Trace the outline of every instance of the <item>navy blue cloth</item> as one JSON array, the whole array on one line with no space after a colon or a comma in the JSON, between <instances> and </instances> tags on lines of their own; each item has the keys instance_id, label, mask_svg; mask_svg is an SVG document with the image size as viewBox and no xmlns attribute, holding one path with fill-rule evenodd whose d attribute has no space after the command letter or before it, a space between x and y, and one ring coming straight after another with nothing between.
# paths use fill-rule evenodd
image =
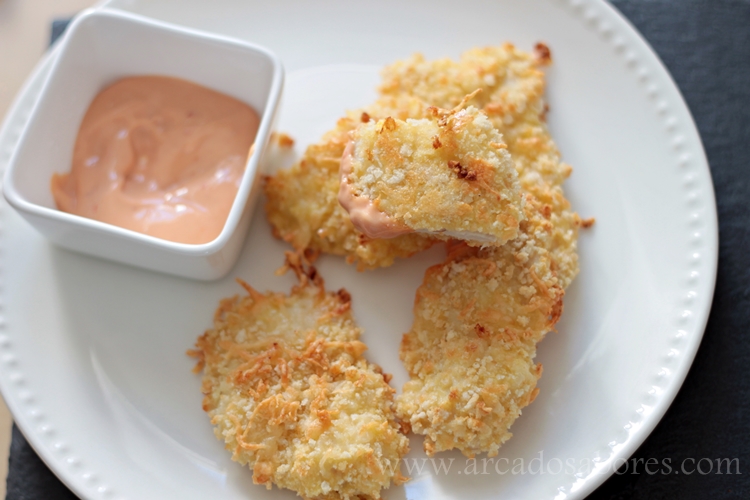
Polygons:
<instances>
[{"instance_id":1,"label":"navy blue cloth","mask_svg":"<svg viewBox=\"0 0 750 500\"><path fill-rule=\"evenodd\" d=\"M50 40L50 45L54 44L54 43L65 31L72 20L72 18L67 18L65 19L57 19L53 20L51 25Z\"/></svg>"},{"instance_id":2,"label":"navy blue cloth","mask_svg":"<svg viewBox=\"0 0 750 500\"><path fill-rule=\"evenodd\" d=\"M636 475L631 471L612 477L588 498L599 500L652 499L750 499L750 340L750 257L748 253L750 246L750 0L612 0L613 4L634 24L650 43L672 74L691 110L707 153L716 193L720 232L719 267L712 310L700 349L681 390L662 421L633 456L643 459ZM645 473L643 465L648 458L669 459L676 472L668 475ZM737 459L740 474L716 474L716 459ZM713 462L713 470L705 475L695 470L699 461L706 472ZM683 463L690 474L676 473Z\"/></svg>"},{"instance_id":3,"label":"navy blue cloth","mask_svg":"<svg viewBox=\"0 0 750 500\"><path fill-rule=\"evenodd\" d=\"M671 72L692 111L706 149L716 190L720 228L720 256L716 291L711 314L702 344L684 385L663 420L635 454L637 465L621 469L588 498L597 500L654 499L750 499L750 338L750 228L750 0L612 0L613 4L637 27L654 48ZM7 500L53 500L75 498L41 462L18 430L14 426L7 484ZM644 466L650 458L662 463L667 459L673 468L672 474L649 474ZM732 474L716 474L716 459L737 459L731 467ZM679 473L682 464L691 474Z\"/></svg>"}]
</instances>

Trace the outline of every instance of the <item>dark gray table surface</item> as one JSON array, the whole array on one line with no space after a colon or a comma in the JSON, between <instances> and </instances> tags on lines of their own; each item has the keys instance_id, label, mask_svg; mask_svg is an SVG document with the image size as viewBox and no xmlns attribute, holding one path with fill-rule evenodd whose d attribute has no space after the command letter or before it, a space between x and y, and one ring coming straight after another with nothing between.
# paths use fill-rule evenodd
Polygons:
<instances>
[{"instance_id":1,"label":"dark gray table surface","mask_svg":"<svg viewBox=\"0 0 750 500\"><path fill-rule=\"evenodd\" d=\"M612 476L589 499L750 499L750 338L750 216L750 0L612 0L613 4L633 23L651 44L671 72L692 111L707 153L715 186L720 224L720 251L718 275L712 311L702 344L684 385L662 421L634 455L640 466ZM7 482L7 500L52 500L76 498L44 465L14 426ZM643 465L650 458L688 464L687 470L694 470L692 464L702 459L738 459L738 473L648 474Z\"/></svg>"}]
</instances>

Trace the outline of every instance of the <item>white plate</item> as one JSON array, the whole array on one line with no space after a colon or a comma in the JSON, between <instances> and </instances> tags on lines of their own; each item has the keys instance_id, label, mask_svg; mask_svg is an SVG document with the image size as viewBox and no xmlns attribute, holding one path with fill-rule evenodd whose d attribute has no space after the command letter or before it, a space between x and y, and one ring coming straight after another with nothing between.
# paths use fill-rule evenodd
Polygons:
<instances>
[{"instance_id":1,"label":"white plate","mask_svg":"<svg viewBox=\"0 0 750 500\"><path fill-rule=\"evenodd\" d=\"M716 272L718 235L712 185L700 140L686 106L663 66L636 32L606 4L598 0L487 2L468 0L459 3L427 1L321 2L304 11L307 2L191 1L114 0L113 5L173 22L244 38L273 48L290 71L279 127L297 137L299 149L329 127L344 108L358 106L371 99L377 78L372 66L324 66L334 64L382 65L420 50L430 57L455 56L469 47L511 41L528 50L540 39L551 46L555 64L548 72L551 129L567 161L576 167L565 191L582 216L596 216L597 224L580 237L581 273L566 295L565 312L559 330L540 344L538 359L545 365L538 398L513 427L515 436L485 470L480 457L476 470L457 453L440 454L446 464L454 458L449 474L433 472L431 463L405 487L386 491L387 499L496 498L584 498L639 446L663 415L683 381L700 342L710 306ZM21 429L48 465L80 496L93 499L294 498L293 494L252 485L250 472L231 462L200 408L199 378L189 372L193 363L183 353L207 326L218 299L240 291L231 276L240 276L262 289L287 290L293 278L273 276L286 246L272 238L262 210L258 210L240 262L225 280L208 284L170 278L54 249L4 204L0 208L0 388ZM426 266L441 259L439 248L384 270L361 275L335 257L323 257L319 267L331 288L345 286L352 292L356 317L365 328L370 358L394 374L399 387L407 377L396 355L401 334L410 326L413 296ZM0 133L0 169L6 164L53 55L46 57L19 96ZM421 439L414 439L410 459L422 458Z\"/></svg>"}]
</instances>

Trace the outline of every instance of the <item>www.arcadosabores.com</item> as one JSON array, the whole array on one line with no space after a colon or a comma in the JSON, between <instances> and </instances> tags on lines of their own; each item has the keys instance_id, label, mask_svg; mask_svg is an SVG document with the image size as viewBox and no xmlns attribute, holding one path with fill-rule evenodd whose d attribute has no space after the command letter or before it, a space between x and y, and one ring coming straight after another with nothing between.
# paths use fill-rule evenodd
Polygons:
<instances>
[{"instance_id":1,"label":"www.arcadosabores.com","mask_svg":"<svg viewBox=\"0 0 750 500\"><path fill-rule=\"evenodd\" d=\"M586 458L547 458L540 452L532 459L500 457L463 459L449 458L403 458L400 464L401 472L410 477L416 477L424 475L449 475L453 474L464 475L554 475L563 474L584 477L594 473L599 473L663 475L676 474L690 475L695 474L704 475L713 474L742 475L739 458L711 458L707 457L675 459L669 458L620 458L605 462Z\"/></svg>"}]
</instances>

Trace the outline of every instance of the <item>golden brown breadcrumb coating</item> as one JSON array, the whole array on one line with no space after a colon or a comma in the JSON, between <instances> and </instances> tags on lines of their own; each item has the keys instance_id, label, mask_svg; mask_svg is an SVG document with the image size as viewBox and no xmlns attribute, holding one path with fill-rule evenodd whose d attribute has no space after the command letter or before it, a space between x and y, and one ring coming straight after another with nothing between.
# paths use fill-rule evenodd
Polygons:
<instances>
[{"instance_id":1,"label":"golden brown breadcrumb coating","mask_svg":"<svg viewBox=\"0 0 750 500\"><path fill-rule=\"evenodd\" d=\"M350 113L338 121L334 129L326 133L318 143L309 146L300 160L289 169L280 171L266 180L265 191L267 199L266 212L276 236L288 242L297 250L308 250L346 256L348 262L357 264L359 270L390 266L396 258L408 257L433 245L435 241L427 236L418 234L409 234L390 239L375 239L369 238L354 228L347 213L338 202L340 160L348 140L348 134L360 123L382 116L393 116L406 117L412 114L422 114L425 108L419 101L407 98L389 98L383 99L366 109Z\"/></svg>"},{"instance_id":2,"label":"golden brown breadcrumb coating","mask_svg":"<svg viewBox=\"0 0 750 500\"><path fill-rule=\"evenodd\" d=\"M464 52L458 61L447 59L427 61L419 54L384 68L380 94L399 100L408 96L417 98L433 106L451 108L459 104L466 95L481 88L471 103L484 111L502 135L515 164L523 190L532 193L548 209L555 234L550 248L555 268L564 287L568 286L578 272L577 235L580 219L571 209L560 186L572 171L570 166L562 162L560 154L550 134L545 120L547 106L544 100L545 79L542 68L551 63L550 50L544 45L538 43L533 54L519 50L510 43L497 47L476 48Z\"/></svg>"},{"instance_id":3,"label":"golden brown breadcrumb coating","mask_svg":"<svg viewBox=\"0 0 750 500\"><path fill-rule=\"evenodd\" d=\"M351 112L316 144L309 147L301 160L290 169L279 172L266 182L267 214L277 236L289 242L296 248L343 255L363 269L388 266L398 257L407 257L430 246L434 241L426 236L410 234L387 240L372 240L356 230L337 200L339 161L348 140L348 134L361 122L391 116L400 120L425 118L429 106L451 109L460 103L466 95L481 89L472 102L488 115L503 138L514 161L522 187L549 205L556 232L553 254L561 281L567 286L578 272L576 241L580 219L570 208L560 187L571 172L571 167L563 162L545 124L546 104L543 98L545 83L542 68L551 62L550 51L539 43L533 55L506 43L501 46L472 49L464 53L458 61L447 59L427 61L419 54L384 68L379 100L368 108Z\"/></svg>"},{"instance_id":4,"label":"golden brown breadcrumb coating","mask_svg":"<svg viewBox=\"0 0 750 500\"><path fill-rule=\"evenodd\" d=\"M477 246L502 244L518 235L518 223L523 217L523 202L516 170L501 136L484 113L472 106L466 107L464 102L451 111L431 107L426 118L401 120L390 117L361 124L350 134L351 142L342 161L342 185L338 201L349 211L354 226L371 236L377 236L384 220L389 225L397 224L397 231L428 233L441 239L459 238ZM370 216L374 210L379 217Z\"/></svg>"},{"instance_id":5,"label":"golden brown breadcrumb coating","mask_svg":"<svg viewBox=\"0 0 750 500\"><path fill-rule=\"evenodd\" d=\"M424 434L427 453L456 448L469 456L482 452L495 455L500 445L510 437L509 427L536 395L536 383L542 368L533 362L537 342L553 327L561 314L564 291L578 272L577 231L581 223L564 196L561 185L572 169L562 161L545 123L544 76L540 68L551 62L549 49L539 44L536 55L527 54L507 44L501 47L469 50L456 62L445 59L428 63L419 55L385 69L381 92L391 96L412 95L438 106L454 106L468 90L483 89L472 102L484 110L501 133L513 158L527 202L525 209L527 220L521 223L519 237L500 248L476 250L466 248L452 251L446 262L430 269L416 297L414 324L402 341L401 356L412 378L397 401L398 414L418 433Z\"/></svg>"},{"instance_id":6,"label":"golden brown breadcrumb coating","mask_svg":"<svg viewBox=\"0 0 750 500\"><path fill-rule=\"evenodd\" d=\"M397 401L397 413L416 432L424 435L427 454L455 448L470 456L484 451L493 456L510 436L509 427L534 398L541 369L533 360L537 344L555 324L561 314L564 291L578 273L577 232L582 223L565 197L561 186L572 170L562 160L545 122L547 107L543 97L545 85L543 67L551 62L550 50L539 43L533 55L507 45L469 50L457 61L446 59L426 61L420 54L385 68L378 102L373 109L349 114L317 147L327 147L329 170L321 176L316 191L332 190L303 206L290 197L291 206L269 203L269 218L284 238L301 247L348 255L350 259L359 259L356 232L336 202L337 179L332 179L349 134L360 122L392 116L401 120L426 118L429 106L452 109L468 94L481 89L470 103L483 111L501 134L512 158L526 202L518 237L499 247L480 249L461 244L453 247L446 261L429 269L415 299L413 327L403 338L400 354L411 377ZM392 262L394 256L410 254L392 245L409 236L368 242L383 251L367 261L370 268ZM323 227L323 236L341 230L331 251L309 236ZM303 186L309 173L299 168L286 179ZM271 196L289 188L281 185ZM417 252L417 244L406 248Z\"/></svg>"},{"instance_id":7,"label":"golden brown breadcrumb coating","mask_svg":"<svg viewBox=\"0 0 750 500\"><path fill-rule=\"evenodd\" d=\"M556 323L562 311L563 289L553 269L548 247L552 238L551 224L544 216L538 203L529 194L526 206L527 219L521 223L521 236L503 246L478 249L459 244L451 249L447 261L429 269L415 299L413 326L403 338L400 355L411 377L397 400L398 415L417 433L425 435L424 447L427 454L457 448L468 457L486 451L490 457L496 455L500 446L512 436L508 428L537 394L536 383L543 369L533 361L537 344Z\"/></svg>"},{"instance_id":8,"label":"golden brown breadcrumb coating","mask_svg":"<svg viewBox=\"0 0 750 500\"><path fill-rule=\"evenodd\" d=\"M242 282L249 295L224 299L215 314L214 326L199 338L191 354L199 358L198 370L203 369L204 410L210 415L217 437L224 441L234 460L251 467L254 483L291 489L308 499L378 499L382 488L406 479L399 473L399 461L408 450L408 439L399 432L393 409L393 389L387 384L390 377L361 356L366 347L359 339L360 331L351 315L349 294L344 290L326 293L322 280L313 267L304 267L297 255L288 254L288 263L301 280L288 295L270 292L262 294Z\"/></svg>"}]
</instances>

